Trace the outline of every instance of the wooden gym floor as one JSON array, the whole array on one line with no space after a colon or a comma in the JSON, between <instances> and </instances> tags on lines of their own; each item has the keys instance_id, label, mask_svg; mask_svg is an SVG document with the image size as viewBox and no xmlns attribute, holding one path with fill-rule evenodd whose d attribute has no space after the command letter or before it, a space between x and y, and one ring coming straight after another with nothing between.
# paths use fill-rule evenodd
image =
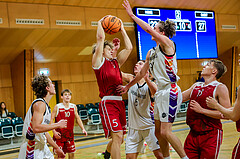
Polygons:
<instances>
[{"instance_id":1,"label":"wooden gym floor","mask_svg":"<svg viewBox=\"0 0 240 159\"><path fill-rule=\"evenodd\" d=\"M75 158L78 159L96 159L97 152L98 153L103 152L105 149L108 142L103 136L103 134L100 135L92 136L85 137L88 138L93 138L91 139L80 141L76 141L76 148L77 150L75 154ZM223 127L224 133L223 142L221 146L220 154L219 155L219 159L230 159L231 157L232 150L237 142L239 138L239 134L236 130L235 123L231 121L223 121ZM185 120L181 122L176 122L173 127L173 130L175 134L179 137L183 143L189 131L189 127L185 124ZM7 153L7 151L11 151L12 150L7 150L5 155L0 155L0 159L17 159L18 155L17 148L14 153ZM141 154L140 153L139 158L146 159L150 159L154 158L154 156L149 150L147 146L145 154ZM122 158L125 158L125 144L122 144L121 149L121 154ZM176 152L171 152L171 159L175 159L179 158Z\"/></svg>"}]
</instances>

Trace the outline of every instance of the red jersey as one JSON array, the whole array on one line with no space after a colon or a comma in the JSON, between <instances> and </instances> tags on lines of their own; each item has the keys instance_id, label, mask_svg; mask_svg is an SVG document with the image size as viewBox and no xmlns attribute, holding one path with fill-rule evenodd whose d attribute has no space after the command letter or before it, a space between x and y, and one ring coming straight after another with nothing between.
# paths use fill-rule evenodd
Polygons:
<instances>
[{"instance_id":1,"label":"red jersey","mask_svg":"<svg viewBox=\"0 0 240 159\"><path fill-rule=\"evenodd\" d=\"M238 132L240 132L240 120L236 121L236 127Z\"/></svg>"},{"instance_id":2,"label":"red jersey","mask_svg":"<svg viewBox=\"0 0 240 159\"><path fill-rule=\"evenodd\" d=\"M100 67L98 68L93 68L96 76L100 94L99 93L100 98L103 98L105 96L121 96L119 92L117 92L116 88L118 85L122 85L122 77L118 63L118 62L116 59L110 60L106 58L103 58L103 61Z\"/></svg>"},{"instance_id":3,"label":"red jersey","mask_svg":"<svg viewBox=\"0 0 240 159\"><path fill-rule=\"evenodd\" d=\"M64 108L66 107L62 104L64 103L61 103L57 104L57 106L58 107L55 119L55 122L58 122L63 119L67 120L67 128L56 129L56 131L60 132L61 134L61 139L59 140L64 141L68 141L69 139L73 139L74 137L73 131L74 125L75 115L74 111L75 113L75 105L71 103L69 103L69 108Z\"/></svg>"},{"instance_id":4,"label":"red jersey","mask_svg":"<svg viewBox=\"0 0 240 159\"><path fill-rule=\"evenodd\" d=\"M187 114L187 124L190 126L191 130L198 132L201 132L213 130L214 128L222 130L222 125L220 119L218 119L212 118L196 112L188 107ZM212 110L214 109L209 108L206 103L206 98L210 96L211 97L215 98L215 94L217 86L222 83L215 81L214 81L207 85L206 84L205 86L203 82L198 82L196 86L193 89L190 98L190 100L194 100L200 104L200 106L204 108L204 109L208 109Z\"/></svg>"}]
</instances>

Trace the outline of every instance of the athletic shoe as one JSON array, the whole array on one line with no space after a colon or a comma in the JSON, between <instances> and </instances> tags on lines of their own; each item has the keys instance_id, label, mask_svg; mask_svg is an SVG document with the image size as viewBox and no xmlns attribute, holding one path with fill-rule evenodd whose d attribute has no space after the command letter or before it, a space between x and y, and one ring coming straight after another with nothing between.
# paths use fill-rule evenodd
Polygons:
<instances>
[{"instance_id":1,"label":"athletic shoe","mask_svg":"<svg viewBox=\"0 0 240 159\"><path fill-rule=\"evenodd\" d=\"M98 153L97 155L97 159L104 159L104 153Z\"/></svg>"}]
</instances>

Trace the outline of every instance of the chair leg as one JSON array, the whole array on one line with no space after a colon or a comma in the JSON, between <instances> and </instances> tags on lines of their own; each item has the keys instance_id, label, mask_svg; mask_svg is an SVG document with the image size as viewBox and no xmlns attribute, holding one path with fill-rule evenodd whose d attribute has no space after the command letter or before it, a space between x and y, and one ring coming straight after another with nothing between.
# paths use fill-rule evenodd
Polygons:
<instances>
[{"instance_id":1,"label":"chair leg","mask_svg":"<svg viewBox=\"0 0 240 159\"><path fill-rule=\"evenodd\" d=\"M11 138L11 145L13 145L13 138Z\"/></svg>"}]
</instances>

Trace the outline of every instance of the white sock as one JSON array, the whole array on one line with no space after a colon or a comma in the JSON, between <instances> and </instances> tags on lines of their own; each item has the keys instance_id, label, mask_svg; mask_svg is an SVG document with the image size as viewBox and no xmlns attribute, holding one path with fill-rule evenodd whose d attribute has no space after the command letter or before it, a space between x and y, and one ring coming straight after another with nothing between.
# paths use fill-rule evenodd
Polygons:
<instances>
[{"instance_id":1,"label":"white sock","mask_svg":"<svg viewBox=\"0 0 240 159\"><path fill-rule=\"evenodd\" d=\"M190 159L186 156L181 159Z\"/></svg>"},{"instance_id":2,"label":"white sock","mask_svg":"<svg viewBox=\"0 0 240 159\"><path fill-rule=\"evenodd\" d=\"M165 159L171 159L169 155L168 157L163 158Z\"/></svg>"}]
</instances>

